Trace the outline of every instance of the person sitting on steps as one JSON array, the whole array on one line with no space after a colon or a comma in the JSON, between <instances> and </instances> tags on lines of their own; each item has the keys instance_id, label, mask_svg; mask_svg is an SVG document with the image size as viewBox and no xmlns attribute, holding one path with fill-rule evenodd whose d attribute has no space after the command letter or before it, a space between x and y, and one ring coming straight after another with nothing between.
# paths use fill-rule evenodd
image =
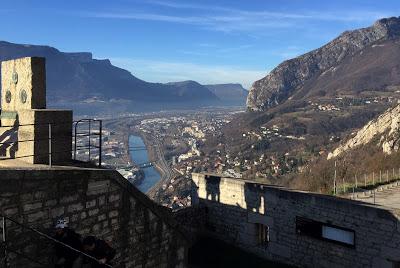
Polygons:
<instances>
[{"instance_id":1,"label":"person sitting on steps","mask_svg":"<svg viewBox=\"0 0 400 268\"><path fill-rule=\"evenodd\" d=\"M82 250L81 236L73 230L69 228L65 219L59 219L55 226L55 234L54 239L67 245L73 248L78 250ZM55 267L59 267L70 268L80 267L78 262L80 262L79 253L71 249L60 243L55 243L55 252L56 258Z\"/></svg>"},{"instance_id":2,"label":"person sitting on steps","mask_svg":"<svg viewBox=\"0 0 400 268\"><path fill-rule=\"evenodd\" d=\"M83 249L85 253L97 259L97 261L96 261L92 259L86 258L86 263L90 263L90 267L94 268L107 267L105 264L111 265L111 261L115 256L116 252L106 241L99 239L97 239L93 236L87 236L83 241Z\"/></svg>"}]
</instances>

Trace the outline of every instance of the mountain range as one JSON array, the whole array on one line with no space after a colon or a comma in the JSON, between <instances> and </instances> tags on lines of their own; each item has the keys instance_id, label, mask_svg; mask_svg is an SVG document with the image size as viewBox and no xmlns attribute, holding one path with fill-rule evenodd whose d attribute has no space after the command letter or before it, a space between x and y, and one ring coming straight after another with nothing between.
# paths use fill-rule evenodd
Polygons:
<instances>
[{"instance_id":1,"label":"mountain range","mask_svg":"<svg viewBox=\"0 0 400 268\"><path fill-rule=\"evenodd\" d=\"M224 102L226 91L220 96L218 90L211 92L208 88L194 81L188 81L173 83L150 83L137 78L128 71L111 64L110 60L106 59L101 60L93 59L92 54L87 52L77 53L62 52L52 47L46 46L17 44L0 41L0 61L29 56L46 57L47 85L48 104L53 107L71 107L78 112L109 110L113 111L120 110L162 109L185 107L193 107L205 105L225 105L230 102Z\"/></svg>"},{"instance_id":2,"label":"mountain range","mask_svg":"<svg viewBox=\"0 0 400 268\"><path fill-rule=\"evenodd\" d=\"M377 117L370 121L363 127L357 131L330 153L329 153L327 158L330 159L345 155L349 151L365 146L372 143L376 146L381 148L382 152L389 155L400 150L400 104L394 107L389 109Z\"/></svg>"},{"instance_id":3,"label":"mountain range","mask_svg":"<svg viewBox=\"0 0 400 268\"><path fill-rule=\"evenodd\" d=\"M368 165L360 165L355 159L364 160L368 155L371 167L383 168L374 163L387 164L387 152L397 152L399 146L397 108L393 108L400 102L400 17L379 19L369 27L345 32L323 46L298 57L282 62L263 78L253 83L247 98L247 112L240 114L229 124L224 127L223 132L212 144L223 144L226 151L220 154L234 155L238 157L235 161L255 164L243 171L244 175L270 183L275 183L310 190L331 189L325 178L331 178L330 169L336 159L346 158L346 164L352 159L352 173L362 172ZM392 153L390 157L394 161L400 158L396 153Z\"/></svg>"},{"instance_id":4,"label":"mountain range","mask_svg":"<svg viewBox=\"0 0 400 268\"><path fill-rule=\"evenodd\" d=\"M274 69L265 77L253 84L247 100L247 108L254 111L262 111L290 100L300 100L336 96L357 95L370 90L386 91L400 84L400 64L399 60L400 52L400 18L394 17L379 20L370 27L345 32L335 39L318 49L282 63Z\"/></svg>"},{"instance_id":5,"label":"mountain range","mask_svg":"<svg viewBox=\"0 0 400 268\"><path fill-rule=\"evenodd\" d=\"M219 84L215 85L205 85L208 89L222 100L227 103L235 105L245 105L248 94L248 90L244 89L242 85L240 84Z\"/></svg>"}]
</instances>

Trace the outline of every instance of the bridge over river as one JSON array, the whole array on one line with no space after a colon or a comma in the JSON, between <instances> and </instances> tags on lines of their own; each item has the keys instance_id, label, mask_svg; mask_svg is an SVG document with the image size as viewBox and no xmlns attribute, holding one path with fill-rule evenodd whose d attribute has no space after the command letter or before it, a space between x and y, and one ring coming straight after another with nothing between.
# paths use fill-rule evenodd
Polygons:
<instances>
[{"instance_id":1,"label":"bridge over river","mask_svg":"<svg viewBox=\"0 0 400 268\"><path fill-rule=\"evenodd\" d=\"M154 185L161 179L161 175L158 172L154 167L154 163L149 160L148 153L145 145L141 137L134 135L129 135L129 153L132 161L138 166L143 169L145 177L141 182L136 185L139 190L145 193Z\"/></svg>"}]
</instances>

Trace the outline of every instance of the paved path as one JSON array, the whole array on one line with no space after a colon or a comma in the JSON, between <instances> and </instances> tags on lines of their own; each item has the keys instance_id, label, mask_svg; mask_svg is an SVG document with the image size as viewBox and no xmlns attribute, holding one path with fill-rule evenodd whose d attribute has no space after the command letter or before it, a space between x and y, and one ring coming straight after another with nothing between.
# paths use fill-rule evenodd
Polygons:
<instances>
[{"instance_id":1,"label":"paved path","mask_svg":"<svg viewBox=\"0 0 400 268\"><path fill-rule=\"evenodd\" d=\"M375 204L392 208L400 209L400 181L399 184L395 183L378 187L375 191L372 190L367 192L365 196L363 193L357 193L358 197L354 199L356 200L369 203L374 204L374 200ZM375 201L374 199L374 191L375 192Z\"/></svg>"}]
</instances>

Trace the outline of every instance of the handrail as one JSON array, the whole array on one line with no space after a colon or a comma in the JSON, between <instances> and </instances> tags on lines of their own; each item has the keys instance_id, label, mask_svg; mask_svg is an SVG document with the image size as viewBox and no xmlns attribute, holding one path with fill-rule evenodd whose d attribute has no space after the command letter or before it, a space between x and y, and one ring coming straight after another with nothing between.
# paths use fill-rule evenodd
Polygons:
<instances>
[{"instance_id":1,"label":"handrail","mask_svg":"<svg viewBox=\"0 0 400 268\"><path fill-rule=\"evenodd\" d=\"M59 244L77 253L97 262L99 262L99 260L92 256L84 252L74 248L42 232L33 228L20 223L13 219L4 215L0 214L0 217L3 218L3 238L4 238L2 243L7 243L7 241L5 237L6 231L5 229L6 227L5 221L8 220L23 228L27 229L46 239L58 244ZM103 264L105 267L114 267L108 264Z\"/></svg>"},{"instance_id":2,"label":"handrail","mask_svg":"<svg viewBox=\"0 0 400 268\"><path fill-rule=\"evenodd\" d=\"M42 141L49 141L49 153L28 155L0 158L0 160L18 159L31 157L38 156L49 155L49 166L51 166L52 161L52 157L56 154L65 153L69 152L73 153L73 159L77 160L77 151L88 150L89 154L89 162L92 161L92 149L98 149L98 166L101 167L102 161L102 120L96 119L81 119L79 120L71 121L67 122L47 123L18 124L10 126L0 126L0 128L12 128L10 133L0 142L0 145L13 146L16 144L29 142ZM7 140L7 136L15 135L20 127L27 127L29 126L48 126L49 137L45 138L34 139L16 140L11 139ZM66 151L60 151L56 152L52 151L52 141L57 140L63 137L67 138L71 137L74 144L73 149ZM69 125L72 123L74 130L71 136L67 135L62 135L52 136L52 129L58 126L63 125ZM79 124L89 122L89 127L88 132L80 132L78 133L77 129ZM99 129L92 132L92 122L97 122L99 125ZM87 143L78 146L78 137L80 137L80 140L86 140ZM91 138L92 136L96 136L98 140L92 145Z\"/></svg>"},{"instance_id":3,"label":"handrail","mask_svg":"<svg viewBox=\"0 0 400 268\"><path fill-rule=\"evenodd\" d=\"M0 128L8 128L24 126L34 126L47 125L50 123L33 123L29 124L22 124L8 125L2 126L4 125L0 125ZM103 120L97 119L82 119L80 120L67 121L63 122L51 123L49 124L56 125L68 125L72 123L73 124L79 122L83 122L83 120L101 121Z\"/></svg>"},{"instance_id":4,"label":"handrail","mask_svg":"<svg viewBox=\"0 0 400 268\"><path fill-rule=\"evenodd\" d=\"M78 130L78 124L86 122L90 125L88 125L89 133L85 136L88 137L89 157L89 163L91 160L91 134L92 136L91 129L91 123L94 122L98 122L99 124L99 132L92 135L98 135L99 137L99 146L94 146L94 148L98 148L99 150L99 166L101 166L102 158L102 120L94 119L81 119L75 122L74 132L74 160L76 160L77 144L77 140L78 134L83 134L77 132Z\"/></svg>"}]
</instances>

